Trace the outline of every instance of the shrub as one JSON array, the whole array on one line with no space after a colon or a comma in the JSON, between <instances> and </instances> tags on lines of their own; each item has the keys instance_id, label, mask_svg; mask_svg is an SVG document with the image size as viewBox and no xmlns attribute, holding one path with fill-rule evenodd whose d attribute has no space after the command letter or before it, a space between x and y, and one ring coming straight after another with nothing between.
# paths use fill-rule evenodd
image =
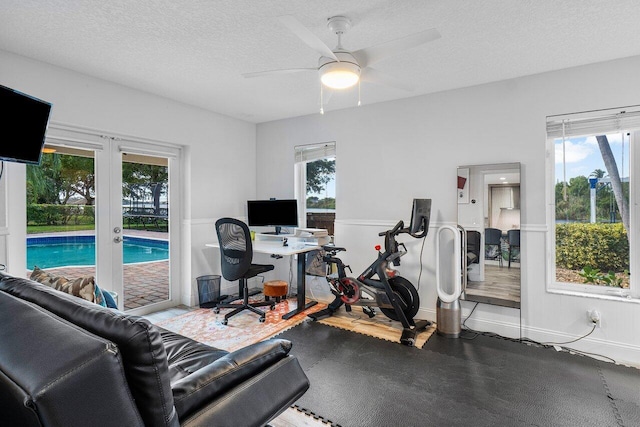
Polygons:
<instances>
[{"instance_id":1,"label":"shrub","mask_svg":"<svg viewBox=\"0 0 640 427\"><path fill-rule=\"evenodd\" d=\"M622 272L629 269L629 245L626 231L621 223L610 224L570 223L568 224L556 224L556 267L574 270L582 270L586 265L604 272Z\"/></svg>"},{"instance_id":2,"label":"shrub","mask_svg":"<svg viewBox=\"0 0 640 427\"><path fill-rule=\"evenodd\" d=\"M34 225L66 225L70 223L77 225L80 224L91 224L94 222L95 214L94 206L76 205L35 204L27 204L27 219L29 224Z\"/></svg>"}]
</instances>

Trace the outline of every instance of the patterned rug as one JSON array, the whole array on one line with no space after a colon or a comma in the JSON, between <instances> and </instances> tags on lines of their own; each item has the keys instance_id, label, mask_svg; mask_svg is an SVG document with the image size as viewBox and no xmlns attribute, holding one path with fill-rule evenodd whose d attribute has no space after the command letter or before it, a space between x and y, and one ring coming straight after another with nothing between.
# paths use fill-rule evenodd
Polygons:
<instances>
[{"instance_id":1,"label":"patterned rug","mask_svg":"<svg viewBox=\"0 0 640 427\"><path fill-rule=\"evenodd\" d=\"M222 309L219 314L214 313L212 309L198 309L164 321L156 322L159 326L201 342L230 352L272 337L304 321L310 313L326 308L325 304L320 303L303 312L283 321L282 316L297 307L297 299L288 299L275 305L274 310L270 310L266 307L261 307L266 313L266 319L264 323L260 323L257 315L247 310L229 319L228 324L223 326L224 314L232 309ZM251 300L260 301L259 297Z\"/></svg>"}]
</instances>

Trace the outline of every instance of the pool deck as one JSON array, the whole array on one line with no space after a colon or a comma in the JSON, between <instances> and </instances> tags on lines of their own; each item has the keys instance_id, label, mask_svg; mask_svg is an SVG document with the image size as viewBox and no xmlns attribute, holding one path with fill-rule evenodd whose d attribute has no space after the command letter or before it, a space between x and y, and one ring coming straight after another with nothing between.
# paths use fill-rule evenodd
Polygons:
<instances>
[{"instance_id":1,"label":"pool deck","mask_svg":"<svg viewBox=\"0 0 640 427\"><path fill-rule=\"evenodd\" d=\"M124 289L124 310L136 308L158 302L169 300L169 260L132 264L125 264L123 269ZM84 266L82 267L61 267L45 269L47 272L73 279L78 277L95 275L95 266ZM164 232L125 229L123 234L129 236L143 237L159 239L168 239L168 234ZM27 237L41 237L79 235L93 235L92 230L70 232L48 233L27 235ZM107 284L98 283L102 288L109 289ZM28 276L32 272L28 271Z\"/></svg>"}]
</instances>

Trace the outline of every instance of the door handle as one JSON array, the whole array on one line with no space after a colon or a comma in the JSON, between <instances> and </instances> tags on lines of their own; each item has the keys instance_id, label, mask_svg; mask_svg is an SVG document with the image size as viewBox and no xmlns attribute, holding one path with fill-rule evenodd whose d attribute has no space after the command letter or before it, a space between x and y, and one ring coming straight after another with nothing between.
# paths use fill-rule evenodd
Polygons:
<instances>
[{"instance_id":1,"label":"door handle","mask_svg":"<svg viewBox=\"0 0 640 427\"><path fill-rule=\"evenodd\" d=\"M123 240L124 239L120 236L116 236L116 238L115 236L113 240L114 242L115 243L121 243Z\"/></svg>"}]
</instances>

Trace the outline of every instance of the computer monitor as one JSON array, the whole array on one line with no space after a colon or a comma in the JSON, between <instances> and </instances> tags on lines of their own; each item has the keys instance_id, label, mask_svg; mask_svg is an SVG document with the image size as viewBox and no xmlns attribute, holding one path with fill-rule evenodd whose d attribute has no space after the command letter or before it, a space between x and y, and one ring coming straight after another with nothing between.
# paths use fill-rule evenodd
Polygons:
<instances>
[{"instance_id":1,"label":"computer monitor","mask_svg":"<svg viewBox=\"0 0 640 427\"><path fill-rule=\"evenodd\" d=\"M31 164L39 164L43 147L51 109L51 104L13 89L0 85L0 110L2 114L0 118L0 160Z\"/></svg>"},{"instance_id":2,"label":"computer monitor","mask_svg":"<svg viewBox=\"0 0 640 427\"><path fill-rule=\"evenodd\" d=\"M408 233L414 237L420 238L425 237L428 232L430 218L431 204L431 199L414 199L413 202L411 221Z\"/></svg>"},{"instance_id":3,"label":"computer monitor","mask_svg":"<svg viewBox=\"0 0 640 427\"><path fill-rule=\"evenodd\" d=\"M247 203L248 226L271 226L275 227L275 234L281 234L281 227L298 227L298 221L297 200L293 199L285 199L281 200L249 200Z\"/></svg>"}]
</instances>

